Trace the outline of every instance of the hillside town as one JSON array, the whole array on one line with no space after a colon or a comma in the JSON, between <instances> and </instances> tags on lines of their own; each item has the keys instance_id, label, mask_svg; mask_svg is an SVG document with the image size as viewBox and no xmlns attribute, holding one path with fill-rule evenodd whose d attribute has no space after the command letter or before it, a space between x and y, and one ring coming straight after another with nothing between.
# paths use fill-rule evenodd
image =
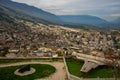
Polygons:
<instances>
[{"instance_id":1,"label":"hillside town","mask_svg":"<svg viewBox=\"0 0 120 80\"><path fill-rule=\"evenodd\" d=\"M105 51L109 49L112 49L117 56L120 52L120 32L116 31L106 32L99 32L94 30L92 31L87 31L80 29L67 28L62 26L52 25L44 25L39 23L35 24L27 21L23 23L31 29L29 33L25 32L22 33L17 31L11 34L8 33L10 32L7 32L1 29L0 34L0 56L3 57L57 57L62 55L64 51L67 55L73 55L77 53L87 54L90 55L102 57L105 57ZM22 21L21 21L22 23L24 22Z\"/></svg>"},{"instance_id":2,"label":"hillside town","mask_svg":"<svg viewBox=\"0 0 120 80\"><path fill-rule=\"evenodd\" d=\"M120 0L62 0L0 0L0 80L120 80L120 9Z\"/></svg>"}]
</instances>

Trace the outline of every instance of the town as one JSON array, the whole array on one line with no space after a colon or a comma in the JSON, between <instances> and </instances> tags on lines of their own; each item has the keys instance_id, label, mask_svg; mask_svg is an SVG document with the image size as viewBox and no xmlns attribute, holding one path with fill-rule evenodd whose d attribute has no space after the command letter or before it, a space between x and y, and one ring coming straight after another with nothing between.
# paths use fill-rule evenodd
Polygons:
<instances>
[{"instance_id":1,"label":"town","mask_svg":"<svg viewBox=\"0 0 120 80\"><path fill-rule=\"evenodd\" d=\"M73 55L78 53L90 55L94 56L103 57L109 58L109 54L105 52L109 52L109 50L111 50L115 53L112 55L114 55L118 56L120 52L120 32L116 30L115 30L108 32L101 32L96 30L86 31L81 29L77 29L69 28L61 26L53 25L46 25L39 23L33 23L28 21L24 21L22 20L18 22L20 22L28 26L29 30L28 32L21 32L15 31L12 33L8 32L10 31L6 31L3 29L1 29L0 34L0 57L12 58L23 57L58 57L63 55L64 52L67 55Z\"/></svg>"},{"instance_id":2,"label":"town","mask_svg":"<svg viewBox=\"0 0 120 80\"><path fill-rule=\"evenodd\" d=\"M114 0L116 1L110 0L0 0L0 80L120 80L120 9L120 0Z\"/></svg>"}]
</instances>

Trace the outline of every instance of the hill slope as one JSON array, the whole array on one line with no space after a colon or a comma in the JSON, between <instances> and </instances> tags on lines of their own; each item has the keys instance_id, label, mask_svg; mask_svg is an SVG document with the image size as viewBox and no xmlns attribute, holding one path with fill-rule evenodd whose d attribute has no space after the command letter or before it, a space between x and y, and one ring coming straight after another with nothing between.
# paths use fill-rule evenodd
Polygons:
<instances>
[{"instance_id":1,"label":"hill slope","mask_svg":"<svg viewBox=\"0 0 120 80\"><path fill-rule=\"evenodd\" d=\"M109 23L107 21L98 17L86 15L62 15L64 16L59 16L59 18L65 22L77 23L82 24L94 25L98 25L106 23Z\"/></svg>"},{"instance_id":2,"label":"hill slope","mask_svg":"<svg viewBox=\"0 0 120 80\"><path fill-rule=\"evenodd\" d=\"M111 22L111 23L118 24L120 24L120 17L116 19L112 21Z\"/></svg>"},{"instance_id":3,"label":"hill slope","mask_svg":"<svg viewBox=\"0 0 120 80\"><path fill-rule=\"evenodd\" d=\"M24 16L22 17L29 16L29 19L31 16L33 20L34 18L39 21L38 19L40 19L42 21L43 19L43 21L55 23L60 22L60 19L55 15L44 11L35 7L27 5L27 4L20 3L14 2L10 0L0 0L0 10L1 12L5 12L5 13L17 16L19 13L19 16Z\"/></svg>"}]
</instances>

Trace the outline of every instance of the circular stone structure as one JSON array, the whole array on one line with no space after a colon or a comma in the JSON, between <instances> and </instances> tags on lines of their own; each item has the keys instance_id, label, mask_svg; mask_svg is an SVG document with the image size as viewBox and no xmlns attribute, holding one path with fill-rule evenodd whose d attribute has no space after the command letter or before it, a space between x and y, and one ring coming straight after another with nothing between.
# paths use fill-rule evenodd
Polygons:
<instances>
[{"instance_id":1,"label":"circular stone structure","mask_svg":"<svg viewBox=\"0 0 120 80\"><path fill-rule=\"evenodd\" d=\"M30 68L30 71L25 71L24 73L20 73L18 68L14 73L15 74L20 76L24 76L32 74L36 71L34 68Z\"/></svg>"}]
</instances>

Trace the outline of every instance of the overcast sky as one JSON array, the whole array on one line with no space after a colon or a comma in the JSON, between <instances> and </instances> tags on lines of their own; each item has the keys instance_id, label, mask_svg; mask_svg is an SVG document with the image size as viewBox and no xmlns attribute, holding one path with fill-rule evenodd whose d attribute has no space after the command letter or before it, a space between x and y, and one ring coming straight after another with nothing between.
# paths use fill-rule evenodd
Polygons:
<instances>
[{"instance_id":1,"label":"overcast sky","mask_svg":"<svg viewBox=\"0 0 120 80\"><path fill-rule=\"evenodd\" d=\"M39 8L52 13L58 15L91 15L96 16L109 20L116 19L114 18L120 17L120 0L12 0L14 1L28 4Z\"/></svg>"}]
</instances>

